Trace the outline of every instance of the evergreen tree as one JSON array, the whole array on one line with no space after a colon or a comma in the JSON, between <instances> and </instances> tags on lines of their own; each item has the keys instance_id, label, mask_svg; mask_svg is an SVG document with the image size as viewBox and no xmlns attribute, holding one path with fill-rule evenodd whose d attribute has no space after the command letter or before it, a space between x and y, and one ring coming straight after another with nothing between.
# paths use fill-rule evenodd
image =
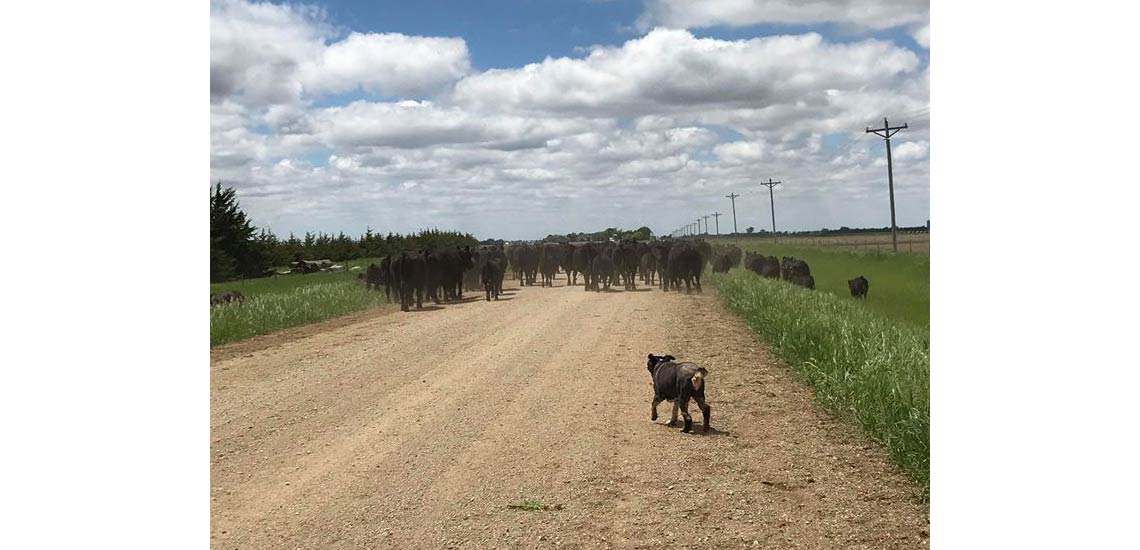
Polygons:
<instances>
[{"instance_id":1,"label":"evergreen tree","mask_svg":"<svg viewBox=\"0 0 1140 550\"><path fill-rule=\"evenodd\" d=\"M235 189L228 188L223 189L219 180L211 195L210 210L211 282L219 282L241 277L258 277L263 275L268 267L268 257L264 253L255 235L256 231L238 204Z\"/></svg>"}]
</instances>

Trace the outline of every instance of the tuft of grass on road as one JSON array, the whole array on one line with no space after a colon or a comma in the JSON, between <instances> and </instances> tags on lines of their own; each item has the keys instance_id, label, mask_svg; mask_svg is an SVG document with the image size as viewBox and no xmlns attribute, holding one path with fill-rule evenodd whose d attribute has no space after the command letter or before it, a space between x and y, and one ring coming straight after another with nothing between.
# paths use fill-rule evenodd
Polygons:
<instances>
[{"instance_id":1,"label":"tuft of grass on road","mask_svg":"<svg viewBox=\"0 0 1140 550\"><path fill-rule=\"evenodd\" d=\"M884 445L900 468L920 485L924 499L929 493L929 333L927 328L886 315L850 298L826 292L812 291L777 280L765 279L741 268L725 274L710 274L708 279L727 308L742 319L803 380L812 387L819 402L832 413L859 425L868 437Z\"/></svg>"},{"instance_id":2,"label":"tuft of grass on road","mask_svg":"<svg viewBox=\"0 0 1140 550\"><path fill-rule=\"evenodd\" d=\"M243 305L229 304L210 307L210 343L211 347L281 330L320 321L370 308L389 305L383 292L366 290L363 283L356 278L356 272L340 272L291 275L211 284L211 293L234 289L242 292L246 299Z\"/></svg>"},{"instance_id":3,"label":"tuft of grass on road","mask_svg":"<svg viewBox=\"0 0 1140 550\"><path fill-rule=\"evenodd\" d=\"M517 503L509 504L508 508L526 511L541 511L558 510L562 509L561 505L548 505L536 500L527 500Z\"/></svg>"}]
</instances>

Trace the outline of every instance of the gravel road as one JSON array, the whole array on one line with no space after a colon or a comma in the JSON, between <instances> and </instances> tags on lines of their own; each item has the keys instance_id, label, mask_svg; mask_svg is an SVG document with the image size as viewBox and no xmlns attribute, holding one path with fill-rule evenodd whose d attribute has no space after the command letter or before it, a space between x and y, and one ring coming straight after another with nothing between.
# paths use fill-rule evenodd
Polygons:
<instances>
[{"instance_id":1,"label":"gravel road","mask_svg":"<svg viewBox=\"0 0 1140 550\"><path fill-rule=\"evenodd\" d=\"M374 311L213 349L211 361L211 539L213 548L927 548L930 508L914 499L915 487L891 465L885 451L821 410L806 387L766 352L744 325L719 306L712 292L690 296L651 289L592 293L577 287L522 288L510 282L501 301L488 303L472 292L466 302L409 313ZM663 402L658 423L649 421L650 379L644 363L649 352L671 354L707 367L713 431L700 435L700 413L693 404L696 436L666 426L671 406ZM547 510L529 511L508 507L528 500L544 504Z\"/></svg>"}]
</instances>

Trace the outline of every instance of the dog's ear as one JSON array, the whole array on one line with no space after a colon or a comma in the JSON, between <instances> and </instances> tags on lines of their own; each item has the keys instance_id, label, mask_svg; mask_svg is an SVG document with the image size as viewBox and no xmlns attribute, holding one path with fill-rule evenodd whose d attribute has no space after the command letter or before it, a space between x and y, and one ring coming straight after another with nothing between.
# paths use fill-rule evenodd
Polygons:
<instances>
[{"instance_id":1,"label":"dog's ear","mask_svg":"<svg viewBox=\"0 0 1140 550\"><path fill-rule=\"evenodd\" d=\"M667 355L661 358L664 361L672 361L676 359L677 358L671 355Z\"/></svg>"},{"instance_id":2,"label":"dog's ear","mask_svg":"<svg viewBox=\"0 0 1140 550\"><path fill-rule=\"evenodd\" d=\"M648 355L648 360L652 361L656 359L656 357L651 353L649 354Z\"/></svg>"}]
</instances>

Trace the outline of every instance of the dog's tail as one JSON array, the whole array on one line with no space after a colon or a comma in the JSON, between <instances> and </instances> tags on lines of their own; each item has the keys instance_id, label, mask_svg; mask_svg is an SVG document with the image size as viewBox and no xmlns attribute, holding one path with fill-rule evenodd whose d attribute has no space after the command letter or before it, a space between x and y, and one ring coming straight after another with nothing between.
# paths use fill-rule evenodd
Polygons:
<instances>
[{"instance_id":1,"label":"dog's tail","mask_svg":"<svg viewBox=\"0 0 1140 550\"><path fill-rule=\"evenodd\" d=\"M704 384L705 379L708 375L708 371L704 368L700 367L691 379L694 390L699 391L701 390Z\"/></svg>"}]
</instances>

